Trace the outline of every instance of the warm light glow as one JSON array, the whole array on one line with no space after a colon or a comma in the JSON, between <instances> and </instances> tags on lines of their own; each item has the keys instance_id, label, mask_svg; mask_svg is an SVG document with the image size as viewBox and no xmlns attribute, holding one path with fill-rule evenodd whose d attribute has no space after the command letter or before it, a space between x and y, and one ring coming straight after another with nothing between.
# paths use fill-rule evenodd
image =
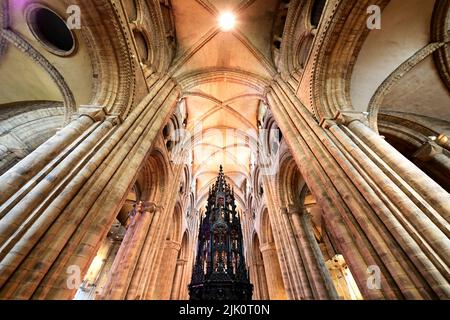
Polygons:
<instances>
[{"instance_id":1,"label":"warm light glow","mask_svg":"<svg viewBox=\"0 0 450 320\"><path fill-rule=\"evenodd\" d=\"M224 31L230 31L234 26L236 21L235 18L234 14L233 14L230 12L225 12L221 14L219 18L219 25L223 32Z\"/></svg>"}]
</instances>

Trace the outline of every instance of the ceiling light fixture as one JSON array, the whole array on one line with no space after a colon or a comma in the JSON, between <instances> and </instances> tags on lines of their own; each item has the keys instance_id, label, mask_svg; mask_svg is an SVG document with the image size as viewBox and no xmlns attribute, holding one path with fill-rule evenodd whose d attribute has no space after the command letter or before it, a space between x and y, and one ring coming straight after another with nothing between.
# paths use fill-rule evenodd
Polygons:
<instances>
[{"instance_id":1,"label":"ceiling light fixture","mask_svg":"<svg viewBox=\"0 0 450 320\"><path fill-rule=\"evenodd\" d=\"M220 27L222 31L230 31L235 26L236 20L235 16L233 13L229 12L223 12L219 17L218 24L219 22L219 27Z\"/></svg>"}]
</instances>

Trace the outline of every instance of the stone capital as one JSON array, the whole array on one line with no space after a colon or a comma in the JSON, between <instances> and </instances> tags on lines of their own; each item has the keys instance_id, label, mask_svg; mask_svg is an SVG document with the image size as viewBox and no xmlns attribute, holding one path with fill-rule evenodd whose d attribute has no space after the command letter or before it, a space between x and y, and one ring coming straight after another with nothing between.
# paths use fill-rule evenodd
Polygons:
<instances>
[{"instance_id":1,"label":"stone capital","mask_svg":"<svg viewBox=\"0 0 450 320\"><path fill-rule=\"evenodd\" d=\"M123 119L122 118L120 115L107 115L105 121L111 122L110 123L114 126L123 123Z\"/></svg>"},{"instance_id":2,"label":"stone capital","mask_svg":"<svg viewBox=\"0 0 450 320\"><path fill-rule=\"evenodd\" d=\"M298 215L300 216L305 213L307 213L304 209L303 211L299 205L290 204L286 207L281 207L280 210L281 213L290 216L294 215Z\"/></svg>"},{"instance_id":3,"label":"stone capital","mask_svg":"<svg viewBox=\"0 0 450 320\"><path fill-rule=\"evenodd\" d=\"M368 126L369 125L368 118L369 112L355 111L352 110L348 111L340 110L342 111L338 111L333 120L335 120L337 124L340 124L347 125L354 121L359 121Z\"/></svg>"},{"instance_id":4,"label":"stone capital","mask_svg":"<svg viewBox=\"0 0 450 320\"><path fill-rule=\"evenodd\" d=\"M444 148L437 144L436 142L430 140L426 142L413 154L413 157L422 161L426 162L431 160L438 154L442 154L444 149Z\"/></svg>"},{"instance_id":5,"label":"stone capital","mask_svg":"<svg viewBox=\"0 0 450 320\"><path fill-rule=\"evenodd\" d=\"M269 251L275 251L276 249L275 243L273 242L269 242L271 243L268 243L260 245L260 251L263 253Z\"/></svg>"},{"instance_id":6,"label":"stone capital","mask_svg":"<svg viewBox=\"0 0 450 320\"><path fill-rule=\"evenodd\" d=\"M106 117L107 113L106 108L98 106L99 105L81 105L79 108L79 117L85 116L91 118L93 122L103 121Z\"/></svg>"},{"instance_id":7,"label":"stone capital","mask_svg":"<svg viewBox=\"0 0 450 320\"><path fill-rule=\"evenodd\" d=\"M292 215L302 215L303 213L303 211L298 205L290 204L288 207L289 214Z\"/></svg>"},{"instance_id":8,"label":"stone capital","mask_svg":"<svg viewBox=\"0 0 450 320\"><path fill-rule=\"evenodd\" d=\"M331 127L335 125L337 125L336 121L332 119L328 118L322 118L320 121L320 126L325 129L329 129Z\"/></svg>"},{"instance_id":9,"label":"stone capital","mask_svg":"<svg viewBox=\"0 0 450 320\"><path fill-rule=\"evenodd\" d=\"M137 213L142 213L140 214L149 213L154 213L159 210L163 209L163 207L159 206L156 204L152 202L148 201L139 201L134 204L134 209L131 213L131 216L133 216Z\"/></svg>"},{"instance_id":10,"label":"stone capital","mask_svg":"<svg viewBox=\"0 0 450 320\"><path fill-rule=\"evenodd\" d=\"M166 240L165 245L166 248L171 249L177 251L179 251L181 247L181 244L179 242L171 240Z\"/></svg>"},{"instance_id":11,"label":"stone capital","mask_svg":"<svg viewBox=\"0 0 450 320\"><path fill-rule=\"evenodd\" d=\"M143 212L154 213L159 210L162 210L163 208L164 207L160 206L153 202L149 201L144 201L140 203L142 204L142 210Z\"/></svg>"}]
</instances>

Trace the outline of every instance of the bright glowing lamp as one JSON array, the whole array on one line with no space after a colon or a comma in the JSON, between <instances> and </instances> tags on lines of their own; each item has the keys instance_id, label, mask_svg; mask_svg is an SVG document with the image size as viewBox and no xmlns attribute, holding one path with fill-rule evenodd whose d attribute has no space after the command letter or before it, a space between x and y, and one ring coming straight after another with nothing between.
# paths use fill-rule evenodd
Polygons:
<instances>
[{"instance_id":1,"label":"bright glowing lamp","mask_svg":"<svg viewBox=\"0 0 450 320\"><path fill-rule=\"evenodd\" d=\"M222 31L230 31L235 26L236 20L235 15L230 12L223 12L219 17L218 23Z\"/></svg>"}]
</instances>

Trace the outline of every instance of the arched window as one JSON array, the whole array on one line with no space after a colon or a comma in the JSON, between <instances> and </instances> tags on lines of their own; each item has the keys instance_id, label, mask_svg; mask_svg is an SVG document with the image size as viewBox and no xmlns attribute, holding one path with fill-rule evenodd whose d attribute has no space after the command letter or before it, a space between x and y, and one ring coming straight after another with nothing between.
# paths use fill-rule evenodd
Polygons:
<instances>
[{"instance_id":1,"label":"arched window","mask_svg":"<svg viewBox=\"0 0 450 320\"><path fill-rule=\"evenodd\" d=\"M66 22L55 12L47 8L40 5L32 5L28 7L26 15L29 28L37 40L49 51L57 55L66 56L72 53L75 49L75 39L71 31L66 24Z\"/></svg>"},{"instance_id":2,"label":"arched window","mask_svg":"<svg viewBox=\"0 0 450 320\"><path fill-rule=\"evenodd\" d=\"M313 27L317 27L318 26L324 9L326 2L326 0L314 0L312 7L310 20L311 24Z\"/></svg>"}]
</instances>

